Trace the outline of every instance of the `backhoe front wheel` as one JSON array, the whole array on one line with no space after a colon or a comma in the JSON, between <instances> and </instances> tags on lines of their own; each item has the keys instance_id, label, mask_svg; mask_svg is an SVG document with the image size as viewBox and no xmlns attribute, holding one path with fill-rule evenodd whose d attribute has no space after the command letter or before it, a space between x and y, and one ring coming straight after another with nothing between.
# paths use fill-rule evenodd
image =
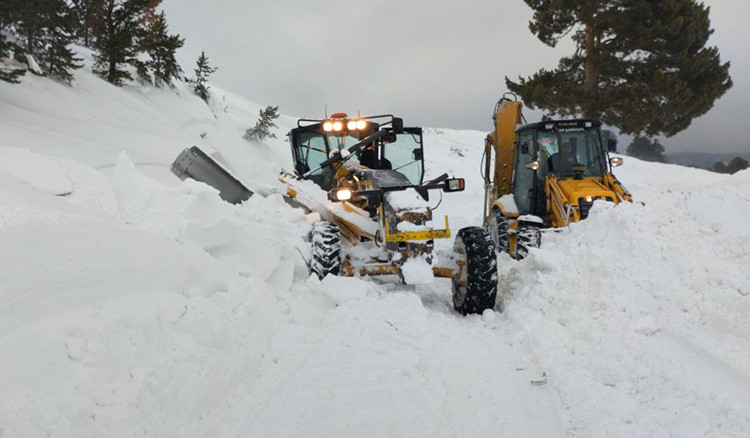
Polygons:
<instances>
[{"instance_id":1,"label":"backhoe front wheel","mask_svg":"<svg viewBox=\"0 0 750 438\"><path fill-rule=\"evenodd\" d=\"M497 251L507 253L513 258L517 260L522 260L527 256L530 248L539 248L541 243L541 236L540 223L527 220L521 220L506 217L499 210L495 210L491 213L489 228L493 242Z\"/></svg>"},{"instance_id":2,"label":"backhoe front wheel","mask_svg":"<svg viewBox=\"0 0 750 438\"><path fill-rule=\"evenodd\" d=\"M508 231L509 219L497 210L494 209L490 217L490 223L489 227L492 240L495 244L496 251L510 253L510 248Z\"/></svg>"},{"instance_id":3,"label":"backhoe front wheel","mask_svg":"<svg viewBox=\"0 0 750 438\"><path fill-rule=\"evenodd\" d=\"M319 279L323 279L328 274L335 275L339 275L341 270L341 234L338 225L331 222L323 221L319 221L314 224L311 233L312 258L310 264L310 269L312 273L316 274Z\"/></svg>"},{"instance_id":4,"label":"backhoe front wheel","mask_svg":"<svg viewBox=\"0 0 750 438\"><path fill-rule=\"evenodd\" d=\"M495 246L488 231L479 227L468 227L460 230L455 239L454 248L457 258L458 267L452 278L452 293L454 308L463 315L483 312L494 307L497 291L497 263L495 253Z\"/></svg>"}]
</instances>

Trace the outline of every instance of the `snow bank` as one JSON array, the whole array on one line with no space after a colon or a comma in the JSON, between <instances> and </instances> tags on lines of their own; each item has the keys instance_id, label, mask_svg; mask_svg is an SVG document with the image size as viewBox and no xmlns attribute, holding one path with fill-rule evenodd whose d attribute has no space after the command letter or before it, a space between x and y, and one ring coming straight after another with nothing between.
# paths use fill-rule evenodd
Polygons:
<instances>
[{"instance_id":1,"label":"snow bank","mask_svg":"<svg viewBox=\"0 0 750 438\"><path fill-rule=\"evenodd\" d=\"M291 162L283 134L295 121L282 116L277 139L251 144L240 137L262 106L216 89L209 106L178 85L176 92L135 85L118 89L81 70L73 88L28 75L21 86L0 85L0 335L0 436L9 437L150 436L154 437L225 436L329 437L334 436L514 437L605 436L745 436L750 427L750 303L750 234L744 220L750 215L750 172L729 176L629 159L616 173L637 201L612 208L597 202L587 220L562 231L544 233L542 246L521 263L499 255L500 289L506 312L463 317L452 311L449 280L404 287L388 279L327 277L322 281L308 275L310 217L284 204L277 173ZM464 193L433 193L428 205L449 216L452 231L482 222L483 184L477 172L483 150L483 132L425 129L426 180L446 172L467 179ZM259 195L236 207L222 202L211 187L171 176L167 167L182 149L196 144L218 159ZM436 249L449 251L453 239L440 239Z\"/></svg>"}]
</instances>

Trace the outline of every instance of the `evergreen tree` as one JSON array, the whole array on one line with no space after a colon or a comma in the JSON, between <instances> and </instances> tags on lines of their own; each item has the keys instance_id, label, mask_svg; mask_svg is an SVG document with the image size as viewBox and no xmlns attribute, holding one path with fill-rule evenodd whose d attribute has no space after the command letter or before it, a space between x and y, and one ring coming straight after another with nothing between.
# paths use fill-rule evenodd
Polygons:
<instances>
[{"instance_id":1,"label":"evergreen tree","mask_svg":"<svg viewBox=\"0 0 750 438\"><path fill-rule=\"evenodd\" d=\"M651 139L637 135L627 149L627 155L638 158L646 161L667 163L667 160L664 154L665 150L664 146L656 139Z\"/></svg>"},{"instance_id":2,"label":"evergreen tree","mask_svg":"<svg viewBox=\"0 0 750 438\"><path fill-rule=\"evenodd\" d=\"M671 136L687 128L694 118L706 113L732 85L728 63L721 64L717 47L705 47L710 34L709 8L693 0L524 0L535 12L529 28L543 43L553 47L565 36L571 35L578 49L573 55L561 59L555 70L542 70L530 77L514 82L505 77L508 89L522 96L528 106L543 108L562 115L581 115L588 118L598 118L608 125L618 127L622 133L657 135L662 133Z\"/></svg>"},{"instance_id":3,"label":"evergreen tree","mask_svg":"<svg viewBox=\"0 0 750 438\"><path fill-rule=\"evenodd\" d=\"M279 117L278 110L278 106L269 106L259 112L259 119L254 127L248 129L245 134L244 138L251 141L262 141L268 138L276 138L276 135L269 130L278 126L273 122Z\"/></svg>"},{"instance_id":4,"label":"evergreen tree","mask_svg":"<svg viewBox=\"0 0 750 438\"><path fill-rule=\"evenodd\" d=\"M746 169L750 167L750 163L745 159L739 156L734 158L727 164L721 161L716 162L709 170L719 173L729 174L733 174L742 170Z\"/></svg>"},{"instance_id":5,"label":"evergreen tree","mask_svg":"<svg viewBox=\"0 0 750 438\"><path fill-rule=\"evenodd\" d=\"M175 57L175 52L184 45L184 40L178 35L169 35L165 14L162 12L155 16L149 24L141 44L141 50L149 56L149 60L139 65L138 71L140 76L158 86L162 84L170 85L172 80L180 77L182 70Z\"/></svg>"},{"instance_id":6,"label":"evergreen tree","mask_svg":"<svg viewBox=\"0 0 750 438\"><path fill-rule=\"evenodd\" d=\"M602 139L604 147L610 152L616 152L618 143L619 143L618 139L613 131L608 129L602 129Z\"/></svg>"},{"instance_id":7,"label":"evergreen tree","mask_svg":"<svg viewBox=\"0 0 750 438\"><path fill-rule=\"evenodd\" d=\"M94 72L112 84L119 86L123 85L126 80L132 80L132 76L129 71L123 68L129 66L138 67L141 63L138 58L140 41L145 32L141 24L146 17L149 4L149 0L95 0L91 11L92 35L94 39L92 46L97 52L95 56Z\"/></svg>"},{"instance_id":8,"label":"evergreen tree","mask_svg":"<svg viewBox=\"0 0 750 438\"><path fill-rule=\"evenodd\" d=\"M18 45L7 38L5 34L10 34L17 20L14 13L17 6L17 0L3 0L0 4L0 81L12 83L18 83L20 79L25 73L25 69L6 66L4 60L14 58L16 54L22 50Z\"/></svg>"},{"instance_id":9,"label":"evergreen tree","mask_svg":"<svg viewBox=\"0 0 750 438\"><path fill-rule=\"evenodd\" d=\"M87 47L92 47L94 21L95 17L93 13L98 0L68 0L71 10L75 17L75 24L74 35L77 42Z\"/></svg>"},{"instance_id":10,"label":"evergreen tree","mask_svg":"<svg viewBox=\"0 0 750 438\"><path fill-rule=\"evenodd\" d=\"M192 85L194 93L207 102L208 100L210 87L208 85L208 77L218 69L209 65L208 58L203 51L196 63L197 65L194 71L195 77L193 78L187 78L186 81L188 84Z\"/></svg>"},{"instance_id":11,"label":"evergreen tree","mask_svg":"<svg viewBox=\"0 0 750 438\"><path fill-rule=\"evenodd\" d=\"M18 16L17 31L24 43L26 60L29 65L34 65L34 71L38 66L37 74L46 75L71 83L73 76L71 71L82 67L81 61L69 47L74 38L76 16L63 0L26 0L16 9Z\"/></svg>"}]
</instances>

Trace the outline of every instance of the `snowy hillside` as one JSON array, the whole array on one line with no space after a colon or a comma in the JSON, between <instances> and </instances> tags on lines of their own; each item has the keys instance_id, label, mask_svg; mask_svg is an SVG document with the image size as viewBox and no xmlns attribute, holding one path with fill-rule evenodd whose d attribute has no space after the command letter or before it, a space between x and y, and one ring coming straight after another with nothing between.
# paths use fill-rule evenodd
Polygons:
<instances>
[{"instance_id":1,"label":"snowy hillside","mask_svg":"<svg viewBox=\"0 0 750 438\"><path fill-rule=\"evenodd\" d=\"M413 288L381 280L329 277L321 282L309 276L303 257L312 218L284 204L276 176L291 160L284 134L296 121L282 116L276 138L261 146L241 139L262 106L216 90L210 107L181 87L175 92L134 85L118 89L81 70L72 88L29 75L21 86L0 85L0 437L472 437L745 437L750 429L750 230L750 170L729 176L669 165L645 163L628 158L617 174L639 202L612 208L597 204L586 221L543 236L543 246L521 263L499 256L504 311L463 318L452 310L448 280ZM465 193L445 195L437 213L449 215L452 230L481 222L482 188L479 172L484 133L428 129L425 136L428 177L446 171L468 179ZM167 169L180 150L196 144L229 166L236 176L260 194L239 207L223 203L212 189L192 181L181 182Z\"/></svg>"}]
</instances>

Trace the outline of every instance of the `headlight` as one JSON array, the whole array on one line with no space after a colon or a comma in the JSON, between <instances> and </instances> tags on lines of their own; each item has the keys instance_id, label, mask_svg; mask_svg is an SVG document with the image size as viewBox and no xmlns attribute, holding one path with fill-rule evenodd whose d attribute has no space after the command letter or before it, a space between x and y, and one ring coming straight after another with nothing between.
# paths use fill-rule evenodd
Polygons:
<instances>
[{"instance_id":1,"label":"headlight","mask_svg":"<svg viewBox=\"0 0 750 438\"><path fill-rule=\"evenodd\" d=\"M541 166L540 162L536 160L530 162L525 164L525 167L533 171L538 171Z\"/></svg>"},{"instance_id":2,"label":"headlight","mask_svg":"<svg viewBox=\"0 0 750 438\"><path fill-rule=\"evenodd\" d=\"M341 131L343 127L343 123L339 121L335 121L334 123L333 121L333 130L339 132L337 131Z\"/></svg>"},{"instance_id":3,"label":"headlight","mask_svg":"<svg viewBox=\"0 0 750 438\"><path fill-rule=\"evenodd\" d=\"M586 195L585 200L587 203L592 203L594 199L592 196L587 196Z\"/></svg>"},{"instance_id":4,"label":"headlight","mask_svg":"<svg viewBox=\"0 0 750 438\"><path fill-rule=\"evenodd\" d=\"M347 122L347 129L351 131L356 130L357 128L357 122L353 120L351 120Z\"/></svg>"},{"instance_id":5,"label":"headlight","mask_svg":"<svg viewBox=\"0 0 750 438\"><path fill-rule=\"evenodd\" d=\"M333 123L329 121L323 123L323 129L325 132L329 132L333 130Z\"/></svg>"},{"instance_id":6,"label":"headlight","mask_svg":"<svg viewBox=\"0 0 750 438\"><path fill-rule=\"evenodd\" d=\"M353 195L353 191L348 188L341 188L332 190L328 193L328 197L330 201L336 202L347 201L352 199Z\"/></svg>"},{"instance_id":7,"label":"headlight","mask_svg":"<svg viewBox=\"0 0 750 438\"><path fill-rule=\"evenodd\" d=\"M360 130L365 129L366 125L366 122L363 120L360 120L356 121L356 128Z\"/></svg>"}]
</instances>

